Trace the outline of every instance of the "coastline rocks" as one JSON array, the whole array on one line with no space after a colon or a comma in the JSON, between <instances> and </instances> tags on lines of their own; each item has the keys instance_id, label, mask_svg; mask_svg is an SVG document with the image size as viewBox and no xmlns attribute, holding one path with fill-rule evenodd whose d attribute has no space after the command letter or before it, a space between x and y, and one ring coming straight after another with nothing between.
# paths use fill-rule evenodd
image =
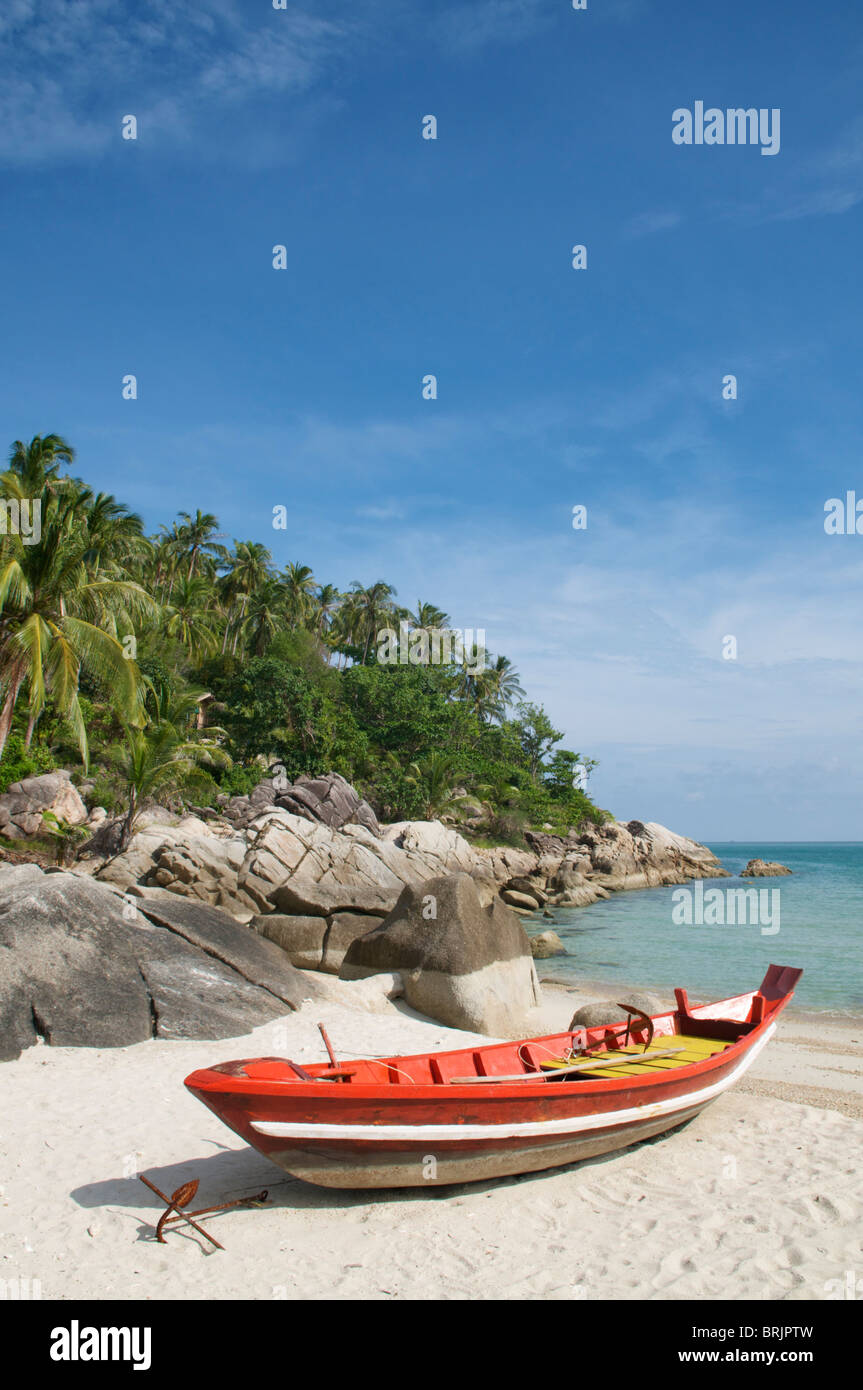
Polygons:
<instances>
[{"instance_id":1,"label":"coastline rocks","mask_svg":"<svg viewBox=\"0 0 863 1390\"><path fill-rule=\"evenodd\" d=\"M317 916L291 916L278 913L258 916L249 923L250 927L286 952L292 964L301 969L320 971L338 976L346 952L354 940L380 924L384 917L374 917L352 912L338 912L327 917Z\"/></svg>"},{"instance_id":2,"label":"coastline rocks","mask_svg":"<svg viewBox=\"0 0 863 1390\"><path fill-rule=\"evenodd\" d=\"M298 1006L318 992L317 980L294 969L279 948L248 931L226 913L167 894L125 902L115 890L93 878L65 872L47 872L29 864L0 870L0 1059L9 1060L41 1038L50 1045L104 1047L126 1046L151 1037L215 1038L237 1036Z\"/></svg>"},{"instance_id":3,"label":"coastline rocks","mask_svg":"<svg viewBox=\"0 0 863 1390\"><path fill-rule=\"evenodd\" d=\"M365 826L350 824L337 831L277 809L258 819L247 832L251 842L238 875L238 887L257 902L259 913L275 909L284 914L328 916L341 912L359 912L381 917L391 911L406 884L417 885L441 873L453 872L476 863L471 849L459 834L437 823L405 822L389 827L377 837Z\"/></svg>"},{"instance_id":4,"label":"coastline rocks","mask_svg":"<svg viewBox=\"0 0 863 1390\"><path fill-rule=\"evenodd\" d=\"M71 781L69 771L60 770L54 772L26 778L9 786L6 792L0 795L0 834L13 839L27 838L39 835L45 829L43 813L49 810L59 819L76 826L87 823L88 811L78 791Z\"/></svg>"},{"instance_id":5,"label":"coastline rocks","mask_svg":"<svg viewBox=\"0 0 863 1390\"><path fill-rule=\"evenodd\" d=\"M242 836L224 831L220 834L210 825L193 816L185 816L176 824L166 824L162 816L148 813L142 817L127 849L97 870L95 877L126 892L134 885L166 889L174 894L225 909L236 917L248 919L257 909L255 898L243 892L238 882L238 873L246 854L246 841Z\"/></svg>"},{"instance_id":6,"label":"coastline rocks","mask_svg":"<svg viewBox=\"0 0 863 1390\"><path fill-rule=\"evenodd\" d=\"M591 882L614 891L629 890L684 882L696 878L729 876L709 849L658 824L630 821L627 825L613 821L593 828L579 836L578 844L589 856Z\"/></svg>"},{"instance_id":7,"label":"coastline rocks","mask_svg":"<svg viewBox=\"0 0 863 1390\"><path fill-rule=\"evenodd\" d=\"M529 1010L540 1001L539 987L529 943L518 919L497 899L484 908L472 877L461 873L405 888L394 910L376 929L354 941L348 949L340 974L343 979L355 979L381 972L399 972L403 976L406 1002L416 1009L452 1027L498 1036L519 1036Z\"/></svg>"},{"instance_id":8,"label":"coastline rocks","mask_svg":"<svg viewBox=\"0 0 863 1390\"><path fill-rule=\"evenodd\" d=\"M516 911L532 914L536 912L540 905L533 896L510 888L506 888L501 891L500 896L504 903Z\"/></svg>"},{"instance_id":9,"label":"coastline rocks","mask_svg":"<svg viewBox=\"0 0 863 1390\"><path fill-rule=\"evenodd\" d=\"M741 873L740 877L766 877L790 875L792 871L780 863L757 858L749 861Z\"/></svg>"},{"instance_id":10,"label":"coastline rocks","mask_svg":"<svg viewBox=\"0 0 863 1390\"><path fill-rule=\"evenodd\" d=\"M340 774L331 773L317 778L299 777L293 784L279 779L264 780L247 796L230 798L221 809L221 813L236 829L246 829L271 806L339 831L346 824L362 825L376 836L381 832L377 819L371 807Z\"/></svg>"}]
</instances>

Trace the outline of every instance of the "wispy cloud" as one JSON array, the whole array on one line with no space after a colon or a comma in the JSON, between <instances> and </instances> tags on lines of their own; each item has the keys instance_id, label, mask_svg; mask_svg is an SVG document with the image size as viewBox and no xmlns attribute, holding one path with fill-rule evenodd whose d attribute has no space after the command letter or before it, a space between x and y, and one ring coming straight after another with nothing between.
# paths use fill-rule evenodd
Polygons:
<instances>
[{"instance_id":1,"label":"wispy cloud","mask_svg":"<svg viewBox=\"0 0 863 1390\"><path fill-rule=\"evenodd\" d=\"M625 239L636 239L662 231L670 230L680 224L682 219L679 212L669 209L644 212L634 217L624 228L622 234Z\"/></svg>"},{"instance_id":2,"label":"wispy cloud","mask_svg":"<svg viewBox=\"0 0 863 1390\"><path fill-rule=\"evenodd\" d=\"M846 126L836 137L834 141L797 165L792 165L786 175L767 187L757 201L734 201L723 208L725 215L733 220L749 222L791 221L809 217L841 215L863 202L863 118L857 118Z\"/></svg>"},{"instance_id":3,"label":"wispy cloud","mask_svg":"<svg viewBox=\"0 0 863 1390\"><path fill-rule=\"evenodd\" d=\"M468 3L450 7L444 12L436 26L441 40L446 47L463 54L471 54L492 44L506 44L521 41L535 33L553 18L547 0L469 0Z\"/></svg>"},{"instance_id":4,"label":"wispy cloud","mask_svg":"<svg viewBox=\"0 0 863 1390\"><path fill-rule=\"evenodd\" d=\"M311 91L359 32L348 11L329 19L293 6L285 12L263 7L252 21L229 0L201 0L195 5L177 6L165 0L139 0L133 9L121 0L47 0L37 7L29 0L8 0L0 24L0 160L8 165L39 163L75 155L90 156L119 143L119 116L129 113L138 116L141 140L173 135L184 141L209 133L207 122L212 113L236 108L260 96L297 95Z\"/></svg>"}]
</instances>

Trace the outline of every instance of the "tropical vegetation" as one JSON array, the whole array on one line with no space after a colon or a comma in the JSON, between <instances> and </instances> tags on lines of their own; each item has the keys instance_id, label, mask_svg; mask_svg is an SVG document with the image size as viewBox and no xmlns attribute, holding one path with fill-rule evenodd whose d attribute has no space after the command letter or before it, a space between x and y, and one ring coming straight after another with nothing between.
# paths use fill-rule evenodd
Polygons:
<instances>
[{"instance_id":1,"label":"tropical vegetation","mask_svg":"<svg viewBox=\"0 0 863 1390\"><path fill-rule=\"evenodd\" d=\"M255 539L229 540L215 515L197 508L147 536L141 518L112 495L95 491L75 475L76 452L62 436L51 434L13 443L0 490L0 791L23 776L63 765L91 785L92 797L123 818L125 840L144 804L215 806L218 797L247 791L278 761L290 777L336 770L353 783L384 820L444 816L492 842L520 843L525 828L549 825L558 830L604 819L584 788L595 761L559 747L562 737L539 704L528 701L510 659L455 648L446 664L379 661L379 633L386 628L424 634L449 627L449 616L430 601L401 607L395 586L383 579L338 588L298 561L279 567L267 545ZM35 524L29 530L14 522L29 506Z\"/></svg>"}]
</instances>

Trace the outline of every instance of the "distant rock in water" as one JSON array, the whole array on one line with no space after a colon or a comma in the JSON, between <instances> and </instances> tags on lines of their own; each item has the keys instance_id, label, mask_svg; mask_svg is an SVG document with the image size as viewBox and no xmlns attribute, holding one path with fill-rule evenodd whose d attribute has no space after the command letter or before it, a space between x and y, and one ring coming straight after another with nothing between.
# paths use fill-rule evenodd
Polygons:
<instances>
[{"instance_id":1,"label":"distant rock in water","mask_svg":"<svg viewBox=\"0 0 863 1390\"><path fill-rule=\"evenodd\" d=\"M766 861L759 858L749 860L740 877L765 877L791 875L792 871L787 867L777 862Z\"/></svg>"},{"instance_id":2,"label":"distant rock in water","mask_svg":"<svg viewBox=\"0 0 863 1390\"><path fill-rule=\"evenodd\" d=\"M545 959L566 954L563 944L556 932L548 930L530 938L531 953L534 959Z\"/></svg>"}]
</instances>

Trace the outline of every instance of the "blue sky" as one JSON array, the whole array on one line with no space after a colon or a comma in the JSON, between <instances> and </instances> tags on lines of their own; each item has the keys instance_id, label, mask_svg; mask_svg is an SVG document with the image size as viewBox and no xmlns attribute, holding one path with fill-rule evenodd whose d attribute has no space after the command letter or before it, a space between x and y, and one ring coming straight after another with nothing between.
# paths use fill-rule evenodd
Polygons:
<instances>
[{"instance_id":1,"label":"blue sky","mask_svg":"<svg viewBox=\"0 0 863 1390\"><path fill-rule=\"evenodd\" d=\"M196 506L217 512L227 537L266 540L278 561L308 562L321 582L389 580L409 607L419 598L444 606L458 627L485 627L489 649L509 655L575 750L600 758L592 793L622 818L655 819L703 839L863 839L860 775L863 536L825 536L824 501L863 488L860 326L863 186L863 21L858 2L754 1L594 0L580 13L566 0L292 0L283 12L266 0L5 0L0 22L2 412L8 441L56 429L77 445L81 474L140 510L151 529ZM707 106L781 109L781 148L674 145L671 112L700 100ZM271 530L274 505L288 506L288 531ZM573 244L588 246L587 270L571 269ZM438 400L421 399L424 374L438 376ZM137 375L139 399L121 399L124 374ZM587 530L571 529L573 505L588 506ZM120 138L124 115L138 117L138 140ZM424 115L438 117L438 140L420 138ZM738 400L721 399L725 374L738 376ZM288 247L288 270L271 268L276 243ZM722 659L725 635L737 637L737 661Z\"/></svg>"}]
</instances>

